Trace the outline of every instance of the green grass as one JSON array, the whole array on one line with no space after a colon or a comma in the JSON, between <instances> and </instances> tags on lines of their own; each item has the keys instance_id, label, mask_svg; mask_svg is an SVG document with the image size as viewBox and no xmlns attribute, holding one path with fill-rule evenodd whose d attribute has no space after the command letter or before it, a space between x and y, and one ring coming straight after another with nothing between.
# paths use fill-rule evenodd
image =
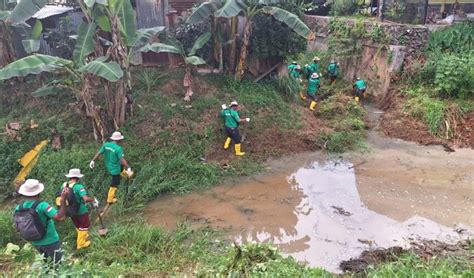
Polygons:
<instances>
[{"instance_id":1,"label":"green grass","mask_svg":"<svg viewBox=\"0 0 474 278\"><path fill-rule=\"evenodd\" d=\"M428 277L473 277L474 271L472 267L472 263L467 258L451 257L441 259L436 257L429 260L424 260L414 254L410 254L404 255L394 262L384 264L374 267L369 267L367 274L368 277Z\"/></svg>"},{"instance_id":2,"label":"green grass","mask_svg":"<svg viewBox=\"0 0 474 278\"><path fill-rule=\"evenodd\" d=\"M249 277L259 275L286 277L316 276L321 277L334 277L321 269L314 269L306 267L298 263L292 258L283 258L277 249L267 244L247 244L237 247L226 241L214 240L219 235L214 231L206 229L192 230L180 224L174 232L167 232L159 228L150 226L137 220L122 221L109 227L109 232L106 237L100 237L95 233L93 245L85 251L75 252L71 250L74 243L72 228L67 234L63 243L63 248L65 252L65 262L52 272L39 258L35 259L35 252L26 247L12 255L0 254L0 262L10 269L9 273L14 276L22 276L26 273L35 276L40 276L44 275L62 277L68 275L72 277L97 275L101 277L114 277L118 275L133 276L147 276L188 275L202 277L216 276L239 277ZM16 242L21 248L25 243Z\"/></svg>"},{"instance_id":3,"label":"green grass","mask_svg":"<svg viewBox=\"0 0 474 278\"><path fill-rule=\"evenodd\" d=\"M421 86L410 88L407 92L409 98L404 107L405 111L414 117L424 122L428 127L430 132L435 135L444 135L446 121L450 121L448 112L451 106L451 111L455 111L460 114L467 112L472 108L472 102L468 101L458 101L463 106L460 106L448 100L441 100L435 97L430 96L430 93L428 88Z\"/></svg>"},{"instance_id":4,"label":"green grass","mask_svg":"<svg viewBox=\"0 0 474 278\"><path fill-rule=\"evenodd\" d=\"M325 120L329 129L321 133L317 139L317 145L325 147L330 153L339 153L356 150L361 150L365 148L366 125L365 120L366 113L364 109L350 97L341 93L337 93L322 101L318 111L317 112L317 117Z\"/></svg>"},{"instance_id":5,"label":"green grass","mask_svg":"<svg viewBox=\"0 0 474 278\"><path fill-rule=\"evenodd\" d=\"M230 161L230 168L222 169L218 162L209 161L204 164L201 159L218 144L220 148L224 135L220 132L222 121L218 116L220 105L235 99L242 104L241 116L252 118L251 124L241 129L251 139L276 129L282 134L291 134L303 126L300 122L301 115L291 102L275 88L275 82L236 82L232 78L216 75L201 77L200 81L217 90L210 92L197 90L190 107L182 99L182 94L163 90L164 84L171 81L182 84L181 76L172 72L164 77L151 71L142 71L137 77L134 95L136 103L135 115L121 130L127 139L123 141L125 155L135 173L135 177L121 186L119 192L119 204L112 209L109 220L116 224L109 226L109 235L104 239L95 234L92 248L83 252L74 252L75 236L74 228L70 220L56 224L69 259L58 269L60 273L73 276L84 275L113 276L118 274L159 276L165 274L197 275L204 277L211 275L227 275L314 276L327 273L321 270L304 267L290 258L286 259L266 245L247 245L250 258L261 251L269 253L258 263L254 264L248 260L236 268L229 265L236 260L235 248L226 242L215 242L216 232L208 230L191 230L182 226L172 233L145 224L137 213L149 201L166 192L184 193L203 189L241 176L254 174L263 170L262 162L268 157L260 154L253 154ZM85 175L83 180L91 195L104 201L110 178L100 160L93 171L88 168L88 163L100 146L92 139L90 126L85 117L78 117L75 111L69 108L68 103L74 101L72 97L32 99L25 93L13 103L2 102L0 116L1 122L20 121L26 124L32 119L39 123L39 129L22 131L22 141L18 142L3 138L0 142L0 157L5 163L1 170L0 196L6 197L14 191L11 182L19 170L18 159L40 141L51 137L51 128L57 129L61 135L62 148L54 151L50 145L43 150L37 165L29 176L42 180L46 188L41 197L51 203L60 186L65 180L64 176L70 168L79 167ZM35 253L27 248L17 256L0 256L0 263L8 265L11 274L22 276L25 272L38 276L44 275L46 270L38 260L31 266ZM364 114L357 106L351 103L347 106L351 117L341 123L331 109L344 109L335 99L327 101L332 107L323 109L328 122L334 126L335 132L354 130L362 132L363 126L362 118ZM12 224L11 211L0 212L1 249L10 241L23 247L24 243L19 237Z\"/></svg>"}]
</instances>

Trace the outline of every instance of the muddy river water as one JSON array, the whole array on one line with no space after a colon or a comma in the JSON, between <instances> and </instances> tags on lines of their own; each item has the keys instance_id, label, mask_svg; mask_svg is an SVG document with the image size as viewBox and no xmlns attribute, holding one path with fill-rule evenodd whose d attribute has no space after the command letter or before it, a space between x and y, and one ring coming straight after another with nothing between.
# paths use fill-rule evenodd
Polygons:
<instances>
[{"instance_id":1,"label":"muddy river water","mask_svg":"<svg viewBox=\"0 0 474 278\"><path fill-rule=\"evenodd\" d=\"M186 222L193 227L209 226L223 230L226 238L238 242L256 241L261 242L271 242L280 248L282 252L312 266L319 266L334 272L339 272L339 262L357 256L364 250L381 247L408 246L410 241L420 239L434 239L449 242L472 236L474 224L474 150L462 149L452 153L445 152L441 146L428 147L381 137L374 131L369 136L369 150L365 153L330 158L320 153L301 154L270 162L264 174L215 187L206 191L184 195L169 195L158 198L143 213L148 223L163 226L171 230L180 222Z\"/></svg>"}]
</instances>

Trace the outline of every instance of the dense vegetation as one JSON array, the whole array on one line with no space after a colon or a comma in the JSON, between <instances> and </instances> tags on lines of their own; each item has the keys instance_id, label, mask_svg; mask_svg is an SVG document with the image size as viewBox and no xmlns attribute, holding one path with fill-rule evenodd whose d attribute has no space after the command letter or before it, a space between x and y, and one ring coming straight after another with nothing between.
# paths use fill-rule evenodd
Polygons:
<instances>
[{"instance_id":1,"label":"dense vegetation","mask_svg":"<svg viewBox=\"0 0 474 278\"><path fill-rule=\"evenodd\" d=\"M474 23L467 22L433 32L430 37L429 43L421 63L417 62L403 73L405 77L401 83L408 98L405 108L410 114L426 123L431 133L449 138L455 137L452 128L464 113L468 113L474 110L474 54L473 50L474 42Z\"/></svg>"}]
</instances>

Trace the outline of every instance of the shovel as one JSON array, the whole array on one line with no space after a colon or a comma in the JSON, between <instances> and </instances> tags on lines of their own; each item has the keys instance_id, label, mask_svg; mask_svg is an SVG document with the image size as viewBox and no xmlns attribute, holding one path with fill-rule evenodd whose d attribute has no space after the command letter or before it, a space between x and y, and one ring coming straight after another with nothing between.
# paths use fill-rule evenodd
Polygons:
<instances>
[{"instance_id":1,"label":"shovel","mask_svg":"<svg viewBox=\"0 0 474 278\"><path fill-rule=\"evenodd\" d=\"M108 231L106 227L104 226L103 222L102 217L98 209L96 207L96 212L97 212L100 225L98 232L100 236L104 236L106 235Z\"/></svg>"}]
</instances>

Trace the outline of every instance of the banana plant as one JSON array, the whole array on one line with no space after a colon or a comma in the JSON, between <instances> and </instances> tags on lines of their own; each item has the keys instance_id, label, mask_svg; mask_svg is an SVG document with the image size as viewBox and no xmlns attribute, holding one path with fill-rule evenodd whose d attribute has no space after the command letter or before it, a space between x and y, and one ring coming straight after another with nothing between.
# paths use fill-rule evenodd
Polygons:
<instances>
[{"instance_id":1,"label":"banana plant","mask_svg":"<svg viewBox=\"0 0 474 278\"><path fill-rule=\"evenodd\" d=\"M246 18L246 22L244 28L240 56L235 78L240 81L242 79L246 66L246 62L252 29L252 21L257 14L262 13L266 14L285 24L299 35L309 40L314 39L315 35L306 25L304 22L299 19L297 15L280 8L269 5L281 2L277 0L226 0L223 4L222 1L208 1L200 5L192 14L189 21L195 22L206 19L210 16L228 18L234 18L241 14L243 14Z\"/></svg>"},{"instance_id":2,"label":"banana plant","mask_svg":"<svg viewBox=\"0 0 474 278\"><path fill-rule=\"evenodd\" d=\"M10 30L14 28L13 32L19 33L25 38L22 42L24 48L27 53L38 52L40 45L39 37L40 37L42 30L41 22L37 20L31 32L30 27L24 22L29 19L37 12L46 5L47 0L23 0L21 1L3 1L0 6L0 39L3 40L3 48L1 51L2 60L8 63L14 61L16 57L11 35Z\"/></svg>"},{"instance_id":3,"label":"banana plant","mask_svg":"<svg viewBox=\"0 0 474 278\"><path fill-rule=\"evenodd\" d=\"M186 90L184 98L185 101L190 101L192 96L194 93L192 87L193 80L192 71L193 66L203 65L206 64L206 61L200 57L196 55L197 51L203 47L207 44L211 37L211 32L206 32L196 39L194 43L192 48L186 51L183 46L179 41L170 41L167 43L156 43L148 44L139 49L143 52L170 53L181 55L185 65L185 73L183 81L183 85Z\"/></svg>"},{"instance_id":4,"label":"banana plant","mask_svg":"<svg viewBox=\"0 0 474 278\"><path fill-rule=\"evenodd\" d=\"M106 84L104 90L108 90L108 94L104 92L108 114L112 116L112 121L117 129L125 122L125 108L128 99L127 90L130 83L130 74L129 63L132 55L155 35L163 31L165 27L159 27L136 30L130 0L81 0L79 3L84 13L86 20L79 26L72 60L68 60L46 55L35 54L13 62L0 70L0 80L8 79L14 77L33 75L45 72L52 72L63 78L55 80L33 92L33 96L41 96L60 92L67 89L75 93L77 99L84 104L87 116L92 120L96 140L103 140L108 130L106 123L100 112L101 108L96 104L95 97L94 79L99 78L103 80L102 84ZM99 44L99 30L111 33L112 41L106 53L102 53ZM112 83L116 90L111 90Z\"/></svg>"}]
</instances>

